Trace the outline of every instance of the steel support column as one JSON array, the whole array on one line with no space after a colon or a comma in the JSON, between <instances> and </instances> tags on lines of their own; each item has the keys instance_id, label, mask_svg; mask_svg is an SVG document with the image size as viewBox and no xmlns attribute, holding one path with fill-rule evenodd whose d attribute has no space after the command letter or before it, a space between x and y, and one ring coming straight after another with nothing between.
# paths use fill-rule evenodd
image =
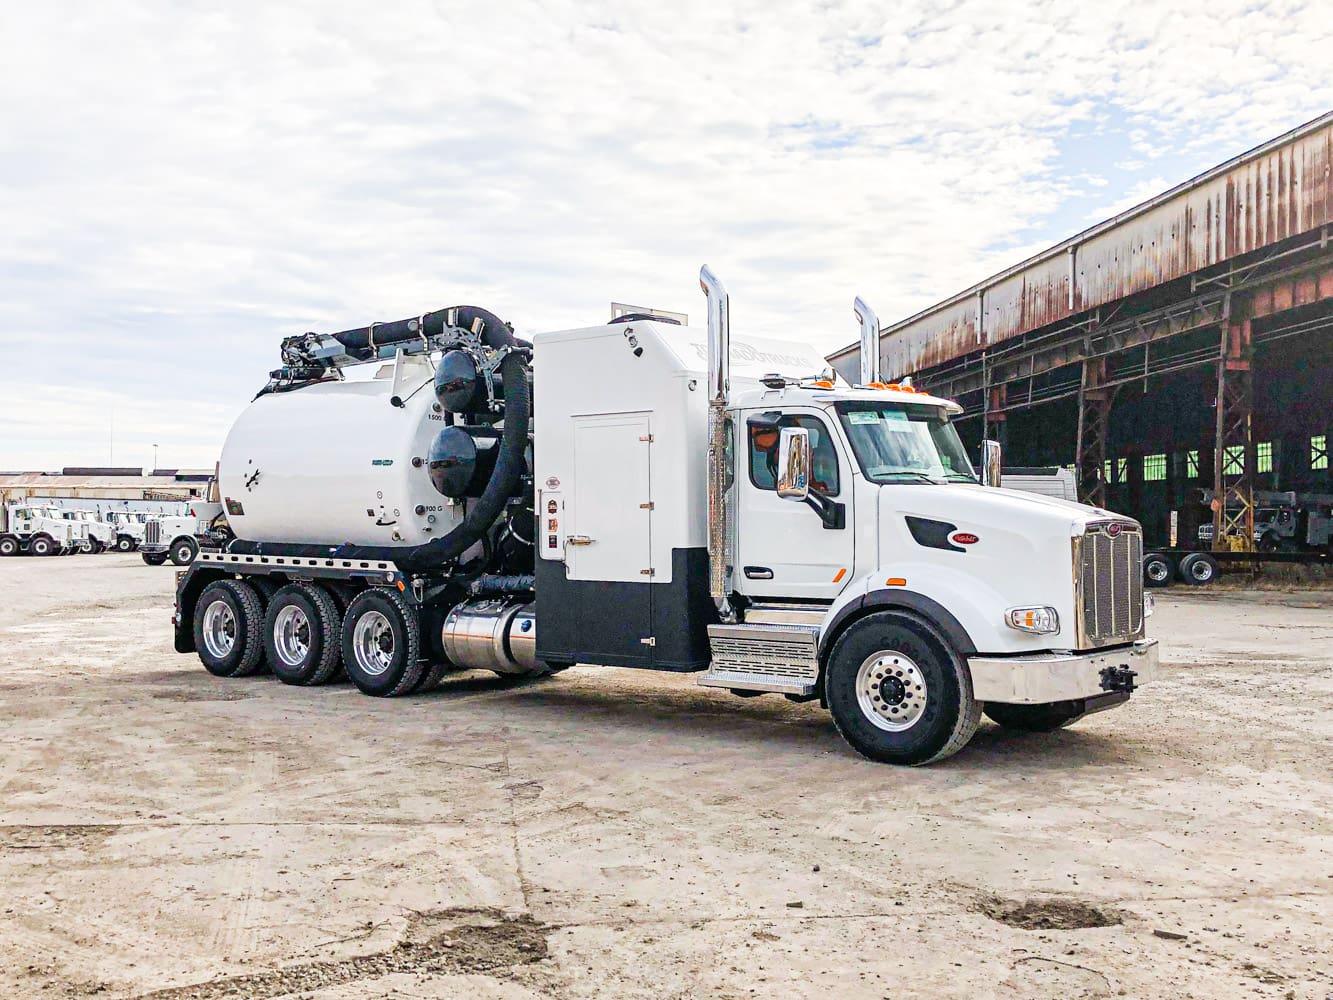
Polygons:
<instances>
[{"instance_id":1,"label":"steel support column","mask_svg":"<svg viewBox=\"0 0 1333 1000\"><path fill-rule=\"evenodd\" d=\"M1233 300L1231 319L1223 326L1218 371L1215 450L1213 521L1214 527L1213 549L1218 550L1236 548L1252 550L1254 525L1253 478L1255 455L1252 428L1253 401L1251 323L1247 312L1240 309L1241 300Z\"/></svg>"},{"instance_id":2,"label":"steel support column","mask_svg":"<svg viewBox=\"0 0 1333 1000\"><path fill-rule=\"evenodd\" d=\"M1117 386L1106 386L1106 358L1084 360L1079 396L1076 460L1079 498L1082 502L1099 507L1106 506L1106 483L1104 474L1107 437L1111 410Z\"/></svg>"},{"instance_id":3,"label":"steel support column","mask_svg":"<svg viewBox=\"0 0 1333 1000\"><path fill-rule=\"evenodd\" d=\"M1007 450L1008 444L1006 426L1007 387L1003 383L989 388L985 417L984 437L998 442Z\"/></svg>"}]
</instances>

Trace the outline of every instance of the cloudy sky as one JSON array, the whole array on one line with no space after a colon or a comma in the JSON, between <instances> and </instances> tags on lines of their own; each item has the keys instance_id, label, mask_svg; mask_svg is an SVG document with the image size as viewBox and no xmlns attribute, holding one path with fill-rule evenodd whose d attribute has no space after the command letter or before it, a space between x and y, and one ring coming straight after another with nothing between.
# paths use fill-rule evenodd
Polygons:
<instances>
[{"instance_id":1,"label":"cloudy sky","mask_svg":"<svg viewBox=\"0 0 1333 1000\"><path fill-rule=\"evenodd\" d=\"M734 329L810 341L826 352L855 338L850 299L862 293L888 323L939 300L994 271L1333 107L1328 0L1158 0L1109 4L858 0L796 3L384 0L377 3L46 0L2 5L0 33L0 471L101 463L150 466L156 442L162 467L211 467L231 420L264 382L282 335L388 320L463 301L486 306L527 332L604 322L612 299L702 315L697 269L707 261L729 286Z\"/></svg>"}]
</instances>

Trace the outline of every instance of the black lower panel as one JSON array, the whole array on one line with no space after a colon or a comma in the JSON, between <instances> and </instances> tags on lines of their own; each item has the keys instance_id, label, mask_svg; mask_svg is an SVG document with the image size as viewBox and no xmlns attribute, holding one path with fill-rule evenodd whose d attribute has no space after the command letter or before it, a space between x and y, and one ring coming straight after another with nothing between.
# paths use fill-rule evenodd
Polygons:
<instances>
[{"instance_id":1,"label":"black lower panel","mask_svg":"<svg viewBox=\"0 0 1333 1000\"><path fill-rule=\"evenodd\" d=\"M579 662L678 671L704 670L710 664L706 627L718 619L708 591L707 554L705 549L674 549L672 557L672 583L569 581L563 563L538 559L536 570L537 655L540 659L558 662Z\"/></svg>"}]
</instances>

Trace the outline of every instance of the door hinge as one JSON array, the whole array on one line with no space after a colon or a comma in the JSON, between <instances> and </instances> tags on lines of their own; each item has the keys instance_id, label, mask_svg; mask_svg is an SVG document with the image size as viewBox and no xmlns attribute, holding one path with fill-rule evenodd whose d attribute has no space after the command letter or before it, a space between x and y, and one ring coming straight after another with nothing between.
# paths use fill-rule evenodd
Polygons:
<instances>
[{"instance_id":1,"label":"door hinge","mask_svg":"<svg viewBox=\"0 0 1333 1000\"><path fill-rule=\"evenodd\" d=\"M650 434L639 437L639 441L647 443L653 443L654 437L650 432Z\"/></svg>"},{"instance_id":2,"label":"door hinge","mask_svg":"<svg viewBox=\"0 0 1333 1000\"><path fill-rule=\"evenodd\" d=\"M646 638L642 638L639 640L641 644L646 645L651 647L655 647L656 643L655 637L648 637Z\"/></svg>"},{"instance_id":3,"label":"door hinge","mask_svg":"<svg viewBox=\"0 0 1333 1000\"><path fill-rule=\"evenodd\" d=\"M639 570L641 575L651 576L655 575L655 569L651 568Z\"/></svg>"},{"instance_id":4,"label":"door hinge","mask_svg":"<svg viewBox=\"0 0 1333 1000\"><path fill-rule=\"evenodd\" d=\"M649 502L645 503L641 503L639 506L640 509L645 510L651 510L655 509L654 502Z\"/></svg>"}]
</instances>

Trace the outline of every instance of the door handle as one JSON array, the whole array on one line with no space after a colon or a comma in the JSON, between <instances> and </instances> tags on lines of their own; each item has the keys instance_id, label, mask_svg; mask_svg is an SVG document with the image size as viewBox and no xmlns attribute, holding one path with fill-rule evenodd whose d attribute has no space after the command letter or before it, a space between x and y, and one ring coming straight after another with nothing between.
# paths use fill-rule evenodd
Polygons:
<instances>
[{"instance_id":1,"label":"door handle","mask_svg":"<svg viewBox=\"0 0 1333 1000\"><path fill-rule=\"evenodd\" d=\"M743 568L745 575L748 579L757 580L770 580L774 578L774 573L770 568L758 566L748 566Z\"/></svg>"},{"instance_id":2,"label":"door handle","mask_svg":"<svg viewBox=\"0 0 1333 1000\"><path fill-rule=\"evenodd\" d=\"M571 535L567 537L567 544L577 546L586 546L594 543L595 539L585 535Z\"/></svg>"}]
</instances>

